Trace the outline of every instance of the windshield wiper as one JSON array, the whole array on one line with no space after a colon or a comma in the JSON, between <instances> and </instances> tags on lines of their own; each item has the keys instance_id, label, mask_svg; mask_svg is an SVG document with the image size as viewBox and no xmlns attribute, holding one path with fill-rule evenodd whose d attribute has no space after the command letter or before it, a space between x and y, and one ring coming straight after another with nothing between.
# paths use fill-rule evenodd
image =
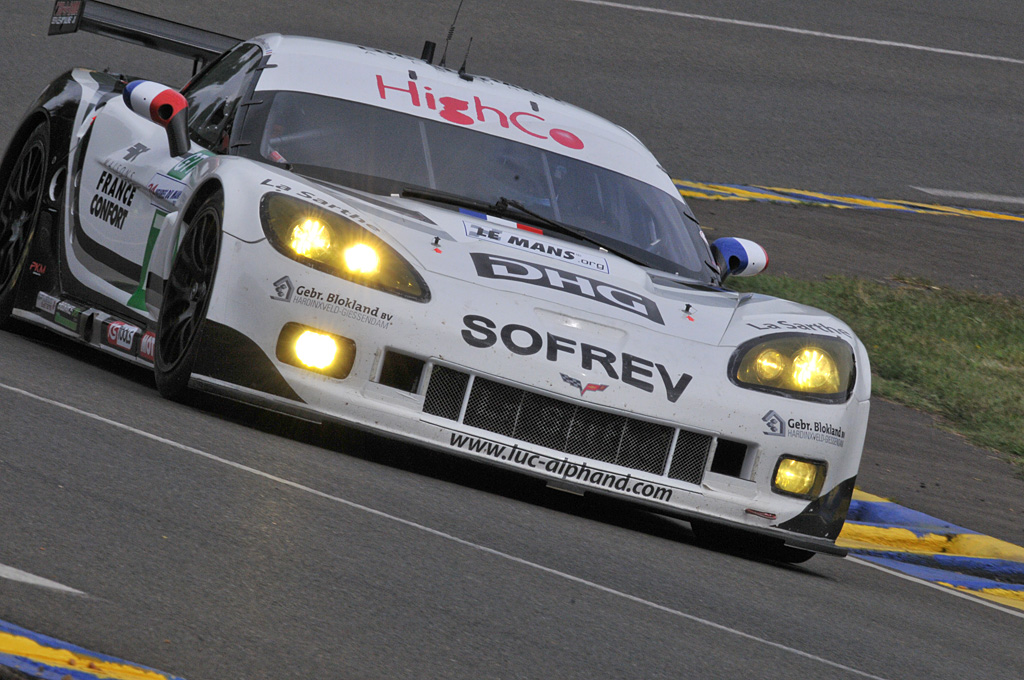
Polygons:
<instances>
[{"instance_id":1,"label":"windshield wiper","mask_svg":"<svg viewBox=\"0 0 1024 680\"><path fill-rule=\"evenodd\" d=\"M503 214L516 214L510 208L528 216L548 227L553 231L570 236L643 267L650 267L650 264L624 252L622 248L609 243L604 240L591 236L589 232L577 228L549 218L530 209L518 201L502 197L494 204L494 208L503 211Z\"/></svg>"},{"instance_id":2,"label":"windshield wiper","mask_svg":"<svg viewBox=\"0 0 1024 680\"><path fill-rule=\"evenodd\" d=\"M652 265L636 257L623 252L622 248L608 243L601 239L593 237L587 232L547 217L528 208L517 200L501 197L493 204L479 200L431 189L407 187L400 192L400 197L424 199L444 203L477 211L483 213L489 213L507 217L524 216L547 227L554 232L570 236L643 267L651 267Z\"/></svg>"},{"instance_id":3,"label":"windshield wiper","mask_svg":"<svg viewBox=\"0 0 1024 680\"><path fill-rule=\"evenodd\" d=\"M480 212L496 212L494 204L490 204L480 200L449 193L437 190L417 187L404 187L398 195L404 198L411 198L428 200L474 210Z\"/></svg>"}]
</instances>

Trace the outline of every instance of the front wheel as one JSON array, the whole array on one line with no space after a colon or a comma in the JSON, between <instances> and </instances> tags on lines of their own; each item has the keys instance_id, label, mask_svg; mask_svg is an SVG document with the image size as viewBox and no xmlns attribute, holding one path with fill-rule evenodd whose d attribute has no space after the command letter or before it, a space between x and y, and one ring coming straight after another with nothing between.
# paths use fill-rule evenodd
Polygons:
<instances>
[{"instance_id":1,"label":"front wheel","mask_svg":"<svg viewBox=\"0 0 1024 680\"><path fill-rule=\"evenodd\" d=\"M180 244L165 287L163 300L158 317L154 371L157 388L164 397L179 400L187 393L189 380L201 345L201 336L218 263L221 240L223 211L223 195L219 192L205 199L196 212Z\"/></svg>"},{"instance_id":2,"label":"front wheel","mask_svg":"<svg viewBox=\"0 0 1024 680\"><path fill-rule=\"evenodd\" d=\"M24 267L36 224L45 188L48 147L48 132L45 124L40 124L32 132L22 147L13 165L0 195L0 328L7 324L13 308L18 279Z\"/></svg>"}]
</instances>

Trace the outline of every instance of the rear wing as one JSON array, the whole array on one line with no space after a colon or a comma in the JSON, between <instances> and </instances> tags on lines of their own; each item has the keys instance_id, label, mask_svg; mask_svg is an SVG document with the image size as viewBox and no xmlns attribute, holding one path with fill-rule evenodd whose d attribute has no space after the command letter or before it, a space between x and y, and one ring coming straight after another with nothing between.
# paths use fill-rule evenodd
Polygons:
<instances>
[{"instance_id":1,"label":"rear wing","mask_svg":"<svg viewBox=\"0 0 1024 680\"><path fill-rule=\"evenodd\" d=\"M80 30L106 36L193 60L195 72L201 69L205 64L239 43L240 39L217 33L196 28L131 10L120 8L98 0L56 0L48 31L49 35L72 33Z\"/></svg>"}]
</instances>

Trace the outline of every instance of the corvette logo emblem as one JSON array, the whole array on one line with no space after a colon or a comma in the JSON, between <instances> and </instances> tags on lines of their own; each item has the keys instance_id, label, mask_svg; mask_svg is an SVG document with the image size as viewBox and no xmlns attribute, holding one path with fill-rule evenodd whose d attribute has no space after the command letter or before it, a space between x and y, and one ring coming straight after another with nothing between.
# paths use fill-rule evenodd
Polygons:
<instances>
[{"instance_id":1,"label":"corvette logo emblem","mask_svg":"<svg viewBox=\"0 0 1024 680\"><path fill-rule=\"evenodd\" d=\"M609 385L589 383L585 385L583 385L580 380L567 375L561 372L561 377L563 381L571 385L575 388L579 390L581 397L585 395L585 393L590 391L599 392L604 391Z\"/></svg>"}]
</instances>

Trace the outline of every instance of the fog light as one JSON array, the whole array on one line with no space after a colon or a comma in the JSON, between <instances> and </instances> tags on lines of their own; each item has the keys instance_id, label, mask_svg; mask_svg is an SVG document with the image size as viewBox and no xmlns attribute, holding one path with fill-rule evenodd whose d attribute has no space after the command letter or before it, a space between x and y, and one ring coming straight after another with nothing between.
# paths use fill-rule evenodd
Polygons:
<instances>
[{"instance_id":1,"label":"fog light","mask_svg":"<svg viewBox=\"0 0 1024 680\"><path fill-rule=\"evenodd\" d=\"M810 498L815 497L819 494L824 481L825 466L821 463L809 461L788 457L781 457L777 466L773 481L773 489L781 493Z\"/></svg>"},{"instance_id":2,"label":"fog light","mask_svg":"<svg viewBox=\"0 0 1024 680\"><path fill-rule=\"evenodd\" d=\"M337 344L331 336L322 334L312 331L304 331L298 338L295 344L295 351L299 361L311 368L320 369L327 368L334 361L338 349Z\"/></svg>"},{"instance_id":3,"label":"fog light","mask_svg":"<svg viewBox=\"0 0 1024 680\"><path fill-rule=\"evenodd\" d=\"M357 345L351 339L338 335L321 331L295 322L284 325L279 336L276 349L276 354L279 361L293 366L320 373L335 379L344 379L349 375L354 363Z\"/></svg>"}]
</instances>

